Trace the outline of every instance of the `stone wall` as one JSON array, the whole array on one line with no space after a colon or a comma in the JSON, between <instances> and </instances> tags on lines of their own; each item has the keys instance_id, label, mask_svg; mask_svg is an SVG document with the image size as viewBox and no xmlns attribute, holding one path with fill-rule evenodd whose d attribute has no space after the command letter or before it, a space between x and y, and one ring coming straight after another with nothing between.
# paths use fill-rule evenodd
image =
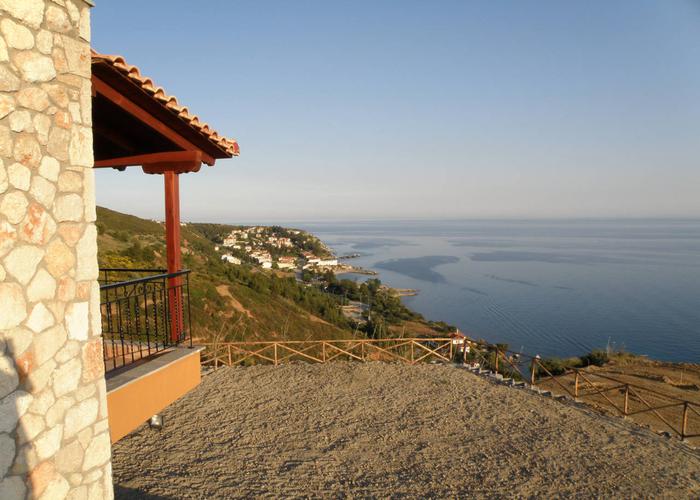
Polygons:
<instances>
[{"instance_id":1,"label":"stone wall","mask_svg":"<svg viewBox=\"0 0 700 500\"><path fill-rule=\"evenodd\" d=\"M91 72L89 4L82 0L0 0L0 355L0 498L112 498L112 487L105 384L100 336L99 288L97 282L97 264L91 120Z\"/></svg>"}]
</instances>

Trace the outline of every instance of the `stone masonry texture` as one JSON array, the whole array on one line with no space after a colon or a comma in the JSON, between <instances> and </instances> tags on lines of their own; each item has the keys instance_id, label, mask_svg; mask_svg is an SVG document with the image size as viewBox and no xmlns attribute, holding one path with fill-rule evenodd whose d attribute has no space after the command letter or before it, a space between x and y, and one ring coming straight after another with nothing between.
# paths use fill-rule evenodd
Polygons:
<instances>
[{"instance_id":1,"label":"stone masonry texture","mask_svg":"<svg viewBox=\"0 0 700 500\"><path fill-rule=\"evenodd\" d=\"M97 255L95 221L91 109L90 3L83 0L0 0L0 500L33 498L108 499L113 498L104 370L99 316L99 293L93 293L97 286Z\"/></svg>"}]
</instances>

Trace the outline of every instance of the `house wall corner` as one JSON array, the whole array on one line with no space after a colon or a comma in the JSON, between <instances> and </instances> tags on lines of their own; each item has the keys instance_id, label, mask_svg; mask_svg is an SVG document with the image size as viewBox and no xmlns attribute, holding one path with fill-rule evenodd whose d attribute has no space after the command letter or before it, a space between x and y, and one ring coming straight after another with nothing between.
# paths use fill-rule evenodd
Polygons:
<instances>
[{"instance_id":1,"label":"house wall corner","mask_svg":"<svg viewBox=\"0 0 700 500\"><path fill-rule=\"evenodd\" d=\"M92 140L90 26L90 2L83 0L0 0L0 499L29 498L112 498L111 455L100 325Z\"/></svg>"}]
</instances>

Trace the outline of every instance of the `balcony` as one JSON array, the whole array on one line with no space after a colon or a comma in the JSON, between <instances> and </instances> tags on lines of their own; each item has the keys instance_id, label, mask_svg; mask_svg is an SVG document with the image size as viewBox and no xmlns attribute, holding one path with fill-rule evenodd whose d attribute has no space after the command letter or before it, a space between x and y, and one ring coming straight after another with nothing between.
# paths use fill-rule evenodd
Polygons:
<instances>
[{"instance_id":1,"label":"balcony","mask_svg":"<svg viewBox=\"0 0 700 500\"><path fill-rule=\"evenodd\" d=\"M189 270L170 273L161 269L100 269L100 282L103 349L106 373L150 357L173 347L184 345L192 346L189 294Z\"/></svg>"},{"instance_id":2,"label":"balcony","mask_svg":"<svg viewBox=\"0 0 700 500\"><path fill-rule=\"evenodd\" d=\"M99 279L103 350L106 375L108 409L112 442L117 441L200 383L199 358L200 349L193 348L189 295L189 269L172 273L160 269L101 269Z\"/></svg>"}]
</instances>

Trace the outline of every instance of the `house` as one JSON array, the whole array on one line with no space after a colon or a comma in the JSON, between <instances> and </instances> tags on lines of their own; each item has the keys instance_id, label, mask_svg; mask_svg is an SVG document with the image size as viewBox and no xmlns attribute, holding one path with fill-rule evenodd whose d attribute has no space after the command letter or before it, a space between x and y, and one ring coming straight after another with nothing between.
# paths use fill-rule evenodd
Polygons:
<instances>
[{"instance_id":1,"label":"house","mask_svg":"<svg viewBox=\"0 0 700 500\"><path fill-rule=\"evenodd\" d=\"M215 131L121 57L97 53L90 49L90 0L2 0L0 41L3 57L0 96L0 162L10 173L0 185L0 252L3 262L0 284L0 334L3 346L0 424L2 428L0 496L7 499L85 497L112 499L111 445L200 383L199 349L191 348L192 328L189 317L189 271L182 269L179 188L180 176L239 154L238 143ZM164 209L167 269L154 271L98 269L94 169L113 169L114 176L128 168L163 178ZM53 413L51 426L33 424L29 434L30 406L39 408L60 397L62 409ZM79 179L69 194L58 189L59 179L70 175ZM150 313L127 316L126 312L142 310ZM27 123L12 118L18 112ZM14 126L6 126L8 115Z\"/></svg>"},{"instance_id":2,"label":"house","mask_svg":"<svg viewBox=\"0 0 700 500\"><path fill-rule=\"evenodd\" d=\"M295 257L287 256L283 256L279 258L277 262L279 269L295 269L296 267L296 259Z\"/></svg>"},{"instance_id":3,"label":"house","mask_svg":"<svg viewBox=\"0 0 700 500\"><path fill-rule=\"evenodd\" d=\"M309 269L317 266L321 259L312 254L310 254L306 253L305 255L304 253L304 263L302 267L304 269Z\"/></svg>"},{"instance_id":4,"label":"house","mask_svg":"<svg viewBox=\"0 0 700 500\"><path fill-rule=\"evenodd\" d=\"M314 254L310 252L303 252L303 257L306 263L306 264L317 265L320 260L321 259Z\"/></svg>"},{"instance_id":5,"label":"house","mask_svg":"<svg viewBox=\"0 0 700 500\"><path fill-rule=\"evenodd\" d=\"M237 242L237 238L234 236L229 236L225 238L224 239L222 245L225 247L230 247L234 246Z\"/></svg>"},{"instance_id":6,"label":"house","mask_svg":"<svg viewBox=\"0 0 700 500\"><path fill-rule=\"evenodd\" d=\"M333 267L338 266L338 260L336 259L319 259L317 265L320 267Z\"/></svg>"},{"instance_id":7,"label":"house","mask_svg":"<svg viewBox=\"0 0 700 500\"><path fill-rule=\"evenodd\" d=\"M272 267L272 258L270 254L266 252L255 252L251 254L252 258L258 261L258 262L264 269L268 269Z\"/></svg>"},{"instance_id":8,"label":"house","mask_svg":"<svg viewBox=\"0 0 700 500\"><path fill-rule=\"evenodd\" d=\"M225 254L221 256L221 260L225 261L232 264L239 265L242 263L241 259L237 258L230 254Z\"/></svg>"},{"instance_id":9,"label":"house","mask_svg":"<svg viewBox=\"0 0 700 500\"><path fill-rule=\"evenodd\" d=\"M307 269L315 267L333 267L338 266L338 260L330 258L325 259L317 257L313 254L306 252L304 254L305 260L305 264L302 269Z\"/></svg>"}]
</instances>

